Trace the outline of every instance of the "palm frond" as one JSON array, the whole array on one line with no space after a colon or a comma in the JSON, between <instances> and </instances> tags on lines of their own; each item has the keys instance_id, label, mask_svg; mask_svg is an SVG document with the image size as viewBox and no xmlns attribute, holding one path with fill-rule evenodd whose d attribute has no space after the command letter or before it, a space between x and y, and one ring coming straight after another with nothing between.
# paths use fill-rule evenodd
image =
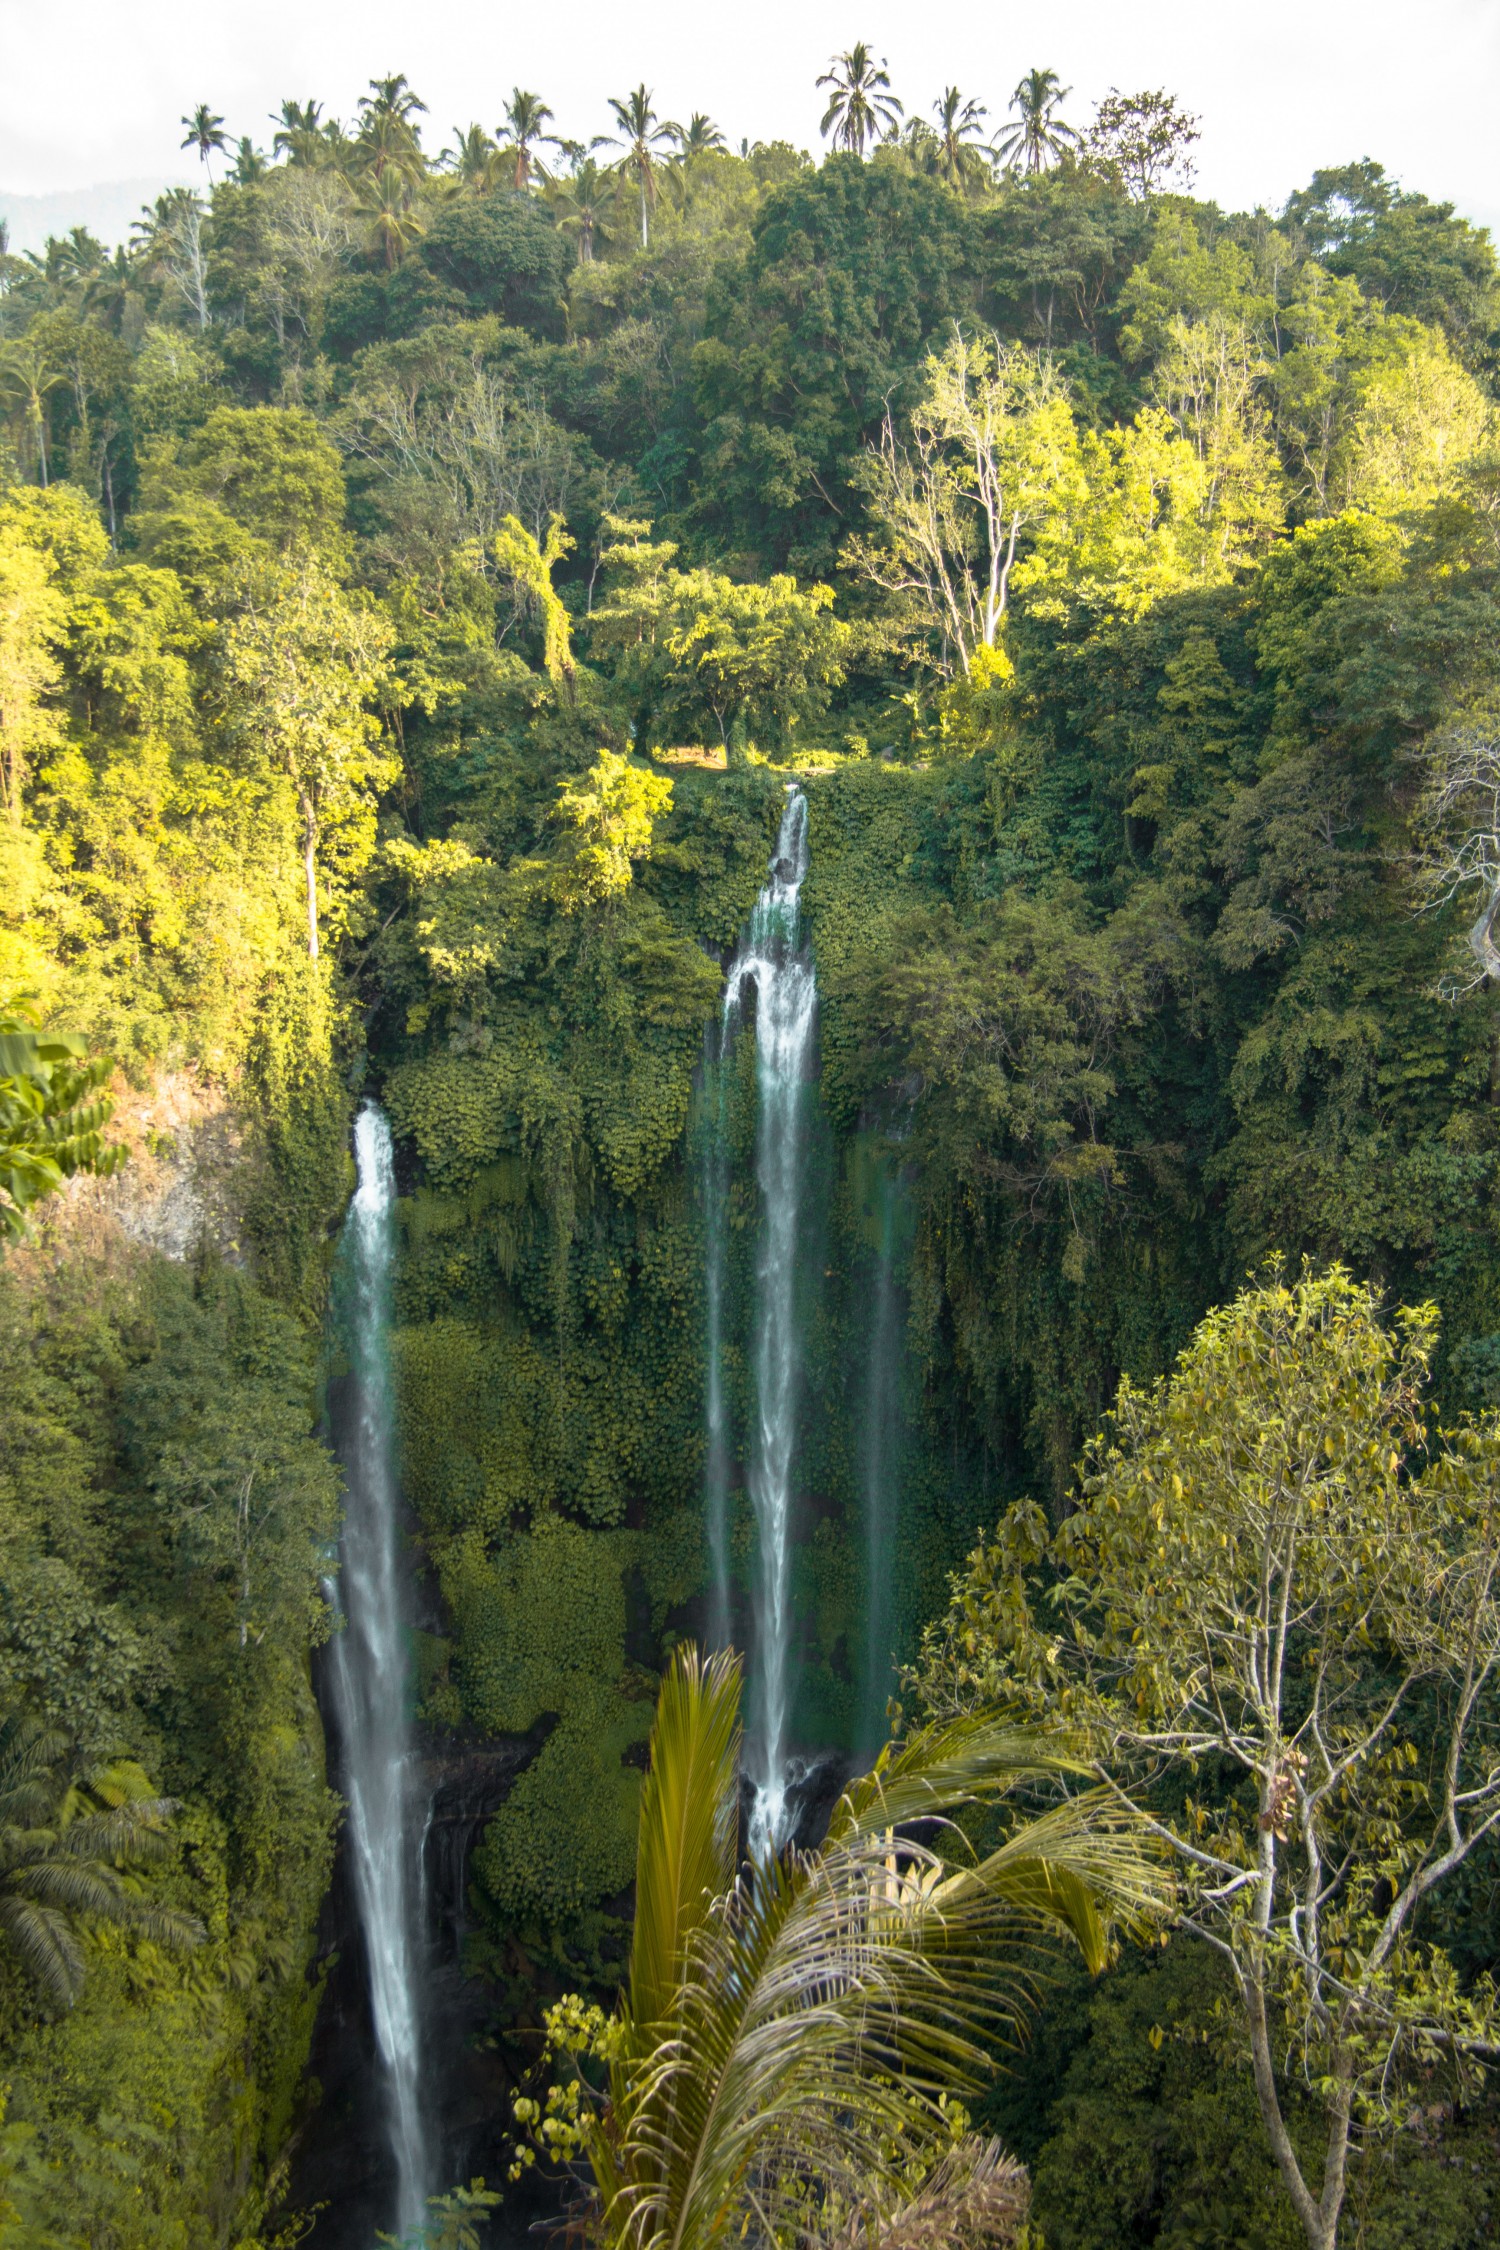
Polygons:
<instances>
[{"instance_id":1,"label":"palm frond","mask_svg":"<svg viewBox=\"0 0 1500 2250\"><path fill-rule=\"evenodd\" d=\"M85 1978L83 1954L65 1913L13 1894L0 1893L0 1926L21 1963L54 2004L62 2008L72 2005Z\"/></svg>"},{"instance_id":2,"label":"palm frond","mask_svg":"<svg viewBox=\"0 0 1500 2250\"><path fill-rule=\"evenodd\" d=\"M174 1800L157 1798L79 1814L59 1830L59 1849L80 1857L139 1863L161 1860L171 1852L172 1840L168 1824L177 1807Z\"/></svg>"},{"instance_id":3,"label":"palm frond","mask_svg":"<svg viewBox=\"0 0 1500 2250\"><path fill-rule=\"evenodd\" d=\"M52 1910L72 1915L115 1916L128 1907L120 1878L112 1869L97 1863L56 1856L40 1857L10 1873L7 1888L13 1896L42 1903Z\"/></svg>"},{"instance_id":4,"label":"palm frond","mask_svg":"<svg viewBox=\"0 0 1500 2250\"><path fill-rule=\"evenodd\" d=\"M862 2206L830 2246L830 2250L971 2250L1012 2241L1019 2232L1029 2209L1030 2187L1025 2168L1003 2151L999 2142L968 2135L932 2169L917 2192L888 2213Z\"/></svg>"},{"instance_id":5,"label":"palm frond","mask_svg":"<svg viewBox=\"0 0 1500 2250\"><path fill-rule=\"evenodd\" d=\"M1166 1883L1131 1809L1100 1790L1066 1793L1093 1770L1086 1742L980 1719L943 1723L894 1748L844 1795L822 1849L752 1866L731 1880L739 1678L733 1662L680 1652L662 1694L642 1836L637 1954L610 2061L608 2107L587 2129L604 2240L630 2250L691 2250L745 2233L816 2239L820 2227L862 2212L865 2241L890 2237L891 2250L1001 2239L1022 2210L998 2153L975 2146L946 2173L930 2171L926 2203L909 2189L914 2146L933 2155L947 2145L944 2097L982 2078L996 2037L1019 2038L1035 1996L1038 1945L1065 1937L1097 1968L1109 1957L1112 1928L1162 1911ZM1062 1797L1036 1818L1016 1817L1000 1846L977 1855L960 1820L969 1809L1045 1788Z\"/></svg>"},{"instance_id":6,"label":"palm frond","mask_svg":"<svg viewBox=\"0 0 1500 2250\"><path fill-rule=\"evenodd\" d=\"M715 1898L730 1890L735 1874L736 1830L735 1811L739 1745L740 1666L731 1650L704 1660L693 1650L671 1669L661 1693L653 1734L653 1756L642 1794L637 1861L636 1906L631 1960L630 2013L636 2027L664 2023L674 2014L685 1947Z\"/></svg>"},{"instance_id":7,"label":"palm frond","mask_svg":"<svg viewBox=\"0 0 1500 2250\"><path fill-rule=\"evenodd\" d=\"M0 1928L23 1966L57 2006L71 2005L83 1983L85 1959L80 1937L90 1923L112 1923L169 1950L184 1951L203 1942L204 1927L192 1914L157 1904L127 1870L169 1856L175 1801L155 1794L145 1771L131 1759L88 1765L75 1760L69 1737L22 1712L0 1724Z\"/></svg>"}]
</instances>

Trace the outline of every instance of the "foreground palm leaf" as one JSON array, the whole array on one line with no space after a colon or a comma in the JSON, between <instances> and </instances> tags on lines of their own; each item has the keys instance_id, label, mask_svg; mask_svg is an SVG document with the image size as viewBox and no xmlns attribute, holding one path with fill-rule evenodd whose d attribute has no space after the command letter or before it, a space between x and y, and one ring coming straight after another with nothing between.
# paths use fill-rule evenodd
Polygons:
<instances>
[{"instance_id":1,"label":"foreground palm leaf","mask_svg":"<svg viewBox=\"0 0 1500 2250\"><path fill-rule=\"evenodd\" d=\"M1064 1936L1098 1969L1108 1958L1112 1925L1147 1921L1162 1909L1166 1887L1129 1810L1097 1793L1064 1794L1085 1761L1068 1743L972 1719L930 1729L893 1749L843 1796L822 1849L742 1870L737 1865L740 1668L732 1653L704 1660L680 1650L661 1694L643 1800L637 1868L637 1918L629 1991L597 2049L608 2058L607 2099L583 2116L579 2134L596 2182L590 2230L604 2243L644 2250L699 2250L728 2239L949 2241L1003 2238L1024 2214L1024 2178L991 2147L953 2143L948 2100L985 2073L987 2045L1019 2033L1032 1995L1038 1943ZM983 1857L970 1850L957 1818L1023 1788L1051 1785L1060 1794L1050 1811L1015 1822L1003 1844Z\"/></svg>"}]
</instances>

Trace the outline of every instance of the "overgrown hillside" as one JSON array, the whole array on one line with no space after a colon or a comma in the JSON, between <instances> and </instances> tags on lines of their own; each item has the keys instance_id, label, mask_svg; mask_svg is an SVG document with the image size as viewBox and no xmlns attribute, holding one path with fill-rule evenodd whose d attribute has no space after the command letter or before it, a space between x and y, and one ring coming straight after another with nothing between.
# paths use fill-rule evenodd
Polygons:
<instances>
[{"instance_id":1,"label":"overgrown hillside","mask_svg":"<svg viewBox=\"0 0 1500 2250\"><path fill-rule=\"evenodd\" d=\"M980 1528L1025 1494L1056 1517L1123 1372L1146 1384L1268 1255L1342 1261L1395 1302L1436 1302L1441 1411L1500 1405L1495 897L1500 859L1500 280L1487 236L1367 163L1321 174L1280 213L1226 214L1182 189L1180 115L1151 155L1132 114L996 167L956 125L808 157L644 122L616 166L526 126L425 152L419 102L394 78L343 128L298 105L203 196L165 195L117 254L80 234L0 266L0 1003L111 1056L134 1165L51 1203L0 1262L0 1760L13 1759L0 1903L26 1896L14 1834L65 1835L64 1807L171 1798L126 1905L82 1925L79 1996L14 1918L0 1925L0 2239L121 2250L274 2242L317 1995L314 1936L337 1830L311 1679L339 1489L320 1431L327 1287L355 1099L374 1093L397 1135L401 1239L394 1356L422 1601L420 1725L439 1746L538 1732L539 1747L472 1854L469 1960L506 2040L564 1983L611 1987L624 1954L644 1745L666 1652L704 1618L704 1129L723 970L763 879L789 779L810 801L807 913L819 971L825 1286L811 1315L802 1720L814 1738L868 1747L857 1436L875 1257L894 1257L906 1334L892 1630L908 1657ZM1059 1993L995 2115L1029 2164L1049 2250L1282 2241L1207 1972L1176 1949ZM1484 2112L1361 2176L1367 2242L1477 2245L1495 2223ZM749 1045L728 1066L723 1111L744 1155L754 1128ZM1481 1884L1453 1942L1470 1974L1496 1958ZM730 1201L730 1289L750 1288L749 1190Z\"/></svg>"}]
</instances>

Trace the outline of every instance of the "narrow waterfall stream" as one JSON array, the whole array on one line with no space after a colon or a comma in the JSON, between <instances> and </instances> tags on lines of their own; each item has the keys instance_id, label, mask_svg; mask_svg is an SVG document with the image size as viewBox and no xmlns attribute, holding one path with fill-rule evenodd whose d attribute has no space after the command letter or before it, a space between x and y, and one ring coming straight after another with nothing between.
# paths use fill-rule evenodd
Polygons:
<instances>
[{"instance_id":1,"label":"narrow waterfall stream","mask_svg":"<svg viewBox=\"0 0 1500 2250\"><path fill-rule=\"evenodd\" d=\"M798 1297L807 1110L816 1025L816 982L812 959L799 930L799 894L808 866L806 798L791 788L767 877L730 970L724 1004L725 1049L741 1014L747 986L755 988L757 1076L756 1167L762 1202L762 1232L757 1268L753 1355L754 1392L748 1478L758 1546L755 1607L756 1643L753 1683L753 1753L758 1767L750 1841L757 1853L772 1852L782 1843L785 1825L792 1624L790 1596L794 1451L801 1357Z\"/></svg>"},{"instance_id":2,"label":"narrow waterfall stream","mask_svg":"<svg viewBox=\"0 0 1500 2250\"><path fill-rule=\"evenodd\" d=\"M348 1805L347 1846L369 1966L371 2009L386 2093L388 2135L396 2177L395 2231L405 2236L421 2225L433 2182L422 2098L420 1996L422 1910L420 1832L410 1804L406 1631L400 1564L389 1336L395 1241L395 1184L390 1130L382 1111L367 1103L355 1123L358 1184L339 1247L343 1326L355 1397L340 1451L348 1487L338 1587L328 1589L346 1615L345 1629L334 1637L330 1665L339 1749L339 1782Z\"/></svg>"}]
</instances>

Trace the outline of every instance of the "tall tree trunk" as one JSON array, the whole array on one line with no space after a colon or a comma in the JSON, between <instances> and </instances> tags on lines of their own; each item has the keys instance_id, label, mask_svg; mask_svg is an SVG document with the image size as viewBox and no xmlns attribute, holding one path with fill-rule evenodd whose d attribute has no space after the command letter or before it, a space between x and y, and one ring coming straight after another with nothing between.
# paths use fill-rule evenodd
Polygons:
<instances>
[{"instance_id":1,"label":"tall tree trunk","mask_svg":"<svg viewBox=\"0 0 1500 2250\"><path fill-rule=\"evenodd\" d=\"M1254 2079L1258 2102L1274 2158L1307 2237L1310 2250L1336 2250L1338 2226L1344 2194L1345 2167L1350 2123L1349 2087L1345 2086L1343 2099L1335 2101L1329 2127L1330 2138L1325 2160L1324 2191L1320 2201L1309 2188L1287 2129L1275 2083L1272 2043L1263 1987L1254 1967L1243 1972L1243 1991L1251 2039Z\"/></svg>"},{"instance_id":2,"label":"tall tree trunk","mask_svg":"<svg viewBox=\"0 0 1500 2250\"><path fill-rule=\"evenodd\" d=\"M1500 913L1500 886L1497 886L1486 903L1483 910L1468 934L1468 941L1483 973L1493 980L1500 981L1500 953L1494 942L1495 925Z\"/></svg>"}]
</instances>

